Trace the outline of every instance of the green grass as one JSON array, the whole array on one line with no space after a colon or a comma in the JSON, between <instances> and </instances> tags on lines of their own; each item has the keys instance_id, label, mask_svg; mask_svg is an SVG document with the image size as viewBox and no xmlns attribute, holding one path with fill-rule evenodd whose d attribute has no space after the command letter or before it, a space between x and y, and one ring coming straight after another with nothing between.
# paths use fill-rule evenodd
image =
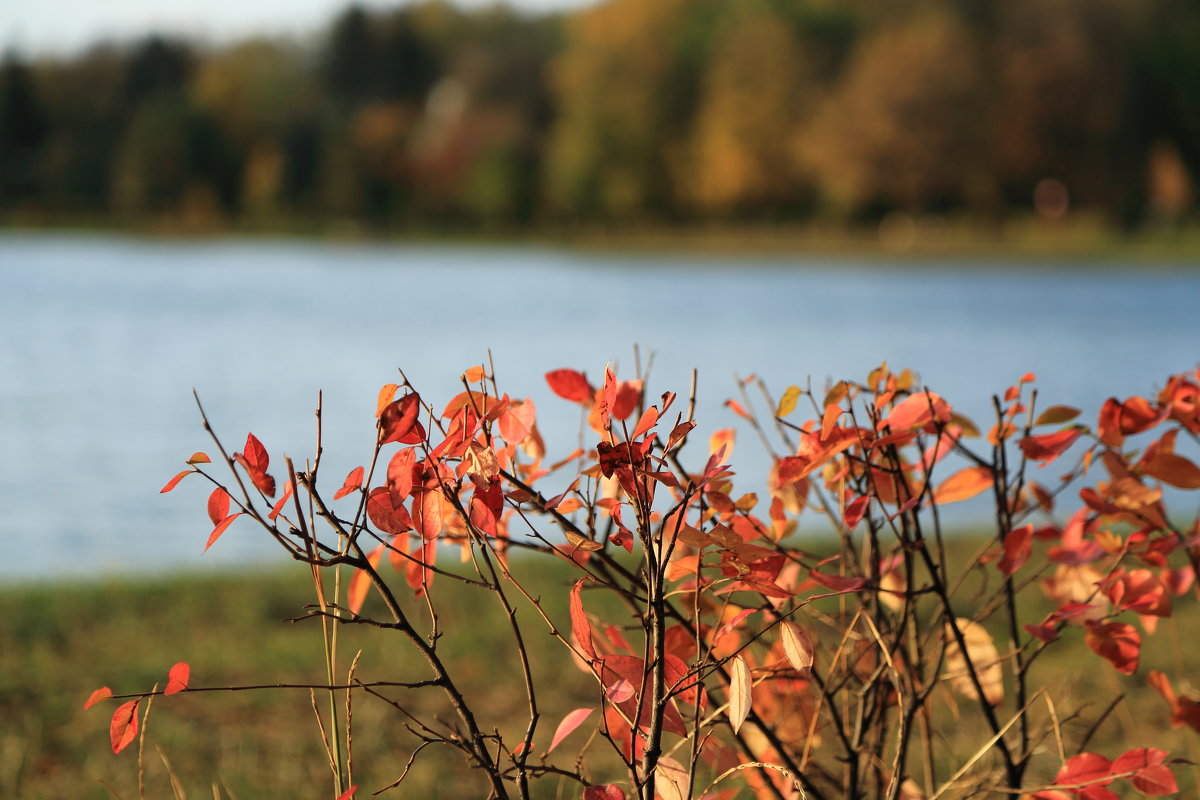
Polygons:
<instances>
[{"instance_id":1,"label":"green grass","mask_svg":"<svg viewBox=\"0 0 1200 800\"><path fill-rule=\"evenodd\" d=\"M111 702L83 712L82 703L94 689L106 684L120 695L164 684L168 668L179 660L191 663L193 686L323 682L322 637L316 621L286 622L303 615L313 593L307 574L299 566L289 573L233 574L221 577L186 575L93 584L53 584L0 588L0 797L29 798L110 798L106 783L122 798L138 798L137 745L114 757L107 742ZM190 798L233 798L330 798L332 786L307 690L186 694L154 700L144 750L145 797L171 797L168 772L158 751L166 756ZM1133 679L1121 678L1088 651L1077 628L1037 665L1034 675L1064 720L1082 705L1090 718L1122 690L1125 697L1097 730L1087 749L1113 757L1127 747L1152 745L1200 761L1199 737L1191 730L1168 728L1166 704L1144 683L1147 669L1162 669L1173 675L1197 675L1200 653L1190 642L1200 627L1200 611L1185 597L1178 613L1146 641L1143 665ZM439 650L453 665L484 728L515 736L524 729L527 712L511 638L497 603L440 577L433 587L442 616ZM362 694L354 703L355 780L365 797L399 777L413 746L399 712ZM595 703L593 684L568 659L522 599L514 599L529 636L543 717L535 745L544 750L559 719L570 709ZM364 680L422 680L430 674L397 633L345 626L339 633L340 672L361 648L358 676ZM396 797L475 798L486 792L456 751L436 746L425 749ZM552 567L528 577L559 625L566 625L565 602L568 572ZM438 689L396 694L415 715L453 719ZM579 797L575 784L541 783L542 797ZM1067 720L1062 731L1069 756L1087 725ZM1200 796L1195 769L1177 770L1184 796ZM1050 738L1041 744L1044 765L1057 765L1057 744ZM953 741L956 725L951 709L939 734ZM588 595L590 612L604 608L600 595ZM623 612L613 605L602 614L619 622ZM985 739L975 731L961 739L976 746ZM327 696L317 696L320 709L328 710ZM416 602L412 613L429 617Z\"/></svg>"}]
</instances>

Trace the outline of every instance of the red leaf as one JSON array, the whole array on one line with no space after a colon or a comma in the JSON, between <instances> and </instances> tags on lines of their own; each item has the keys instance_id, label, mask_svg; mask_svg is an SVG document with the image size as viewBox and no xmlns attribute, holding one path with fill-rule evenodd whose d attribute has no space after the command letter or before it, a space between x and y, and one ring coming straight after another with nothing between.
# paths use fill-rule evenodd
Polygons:
<instances>
[{"instance_id":1,"label":"red leaf","mask_svg":"<svg viewBox=\"0 0 1200 800\"><path fill-rule=\"evenodd\" d=\"M1117 448L1121 446L1125 438L1120 427L1121 403L1115 398L1110 397L1103 405L1098 415L1097 434L1102 443L1109 447Z\"/></svg>"},{"instance_id":2,"label":"red leaf","mask_svg":"<svg viewBox=\"0 0 1200 800\"><path fill-rule=\"evenodd\" d=\"M594 395L594 391L582 373L571 369L559 369L546 373L545 377L552 391L560 397L569 401L584 404L590 403Z\"/></svg>"},{"instance_id":3,"label":"red leaf","mask_svg":"<svg viewBox=\"0 0 1200 800\"><path fill-rule=\"evenodd\" d=\"M235 519L242 514L238 512L228 516L216 526L210 535L202 552L207 551L224 532Z\"/></svg>"},{"instance_id":4,"label":"red leaf","mask_svg":"<svg viewBox=\"0 0 1200 800\"><path fill-rule=\"evenodd\" d=\"M85 703L83 707L85 711L97 703L112 696L112 692L110 688L106 686L98 689L93 692Z\"/></svg>"},{"instance_id":5,"label":"red leaf","mask_svg":"<svg viewBox=\"0 0 1200 800\"><path fill-rule=\"evenodd\" d=\"M583 800L626 800L626 796L623 790L615 785L610 784L598 786L590 786L584 789Z\"/></svg>"},{"instance_id":6,"label":"red leaf","mask_svg":"<svg viewBox=\"0 0 1200 800\"><path fill-rule=\"evenodd\" d=\"M248 433L247 440L243 454L246 462L249 466L249 470L265 472L269 465L269 455L260 441L252 433Z\"/></svg>"},{"instance_id":7,"label":"red leaf","mask_svg":"<svg viewBox=\"0 0 1200 800\"><path fill-rule=\"evenodd\" d=\"M1097 754L1084 752L1066 760L1060 769L1055 779L1056 784L1067 786L1078 785L1095 785L1104 786L1111 782L1112 765L1108 759Z\"/></svg>"},{"instance_id":8,"label":"red leaf","mask_svg":"<svg viewBox=\"0 0 1200 800\"><path fill-rule=\"evenodd\" d=\"M866 582L864 578L838 576L819 572L814 569L810 569L810 577L819 584L838 593L855 591L861 588Z\"/></svg>"},{"instance_id":9,"label":"red leaf","mask_svg":"<svg viewBox=\"0 0 1200 800\"><path fill-rule=\"evenodd\" d=\"M1005 576L1010 576L1018 570L1028 559L1030 555L1033 527L1030 523L1019 528L1011 530L1003 541L1004 555L997 564L1000 570Z\"/></svg>"},{"instance_id":10,"label":"red leaf","mask_svg":"<svg viewBox=\"0 0 1200 800\"><path fill-rule=\"evenodd\" d=\"M357 790L357 785L352 785L352 786L336 798L336 800L352 800L353 797Z\"/></svg>"},{"instance_id":11,"label":"red leaf","mask_svg":"<svg viewBox=\"0 0 1200 800\"><path fill-rule=\"evenodd\" d=\"M1127 675L1133 674L1137 669L1140 651L1140 636L1134 627L1126 623L1116 622L1103 623L1089 622L1085 638L1088 645L1092 650L1107 660L1120 672Z\"/></svg>"},{"instance_id":12,"label":"red leaf","mask_svg":"<svg viewBox=\"0 0 1200 800\"><path fill-rule=\"evenodd\" d=\"M352 576L347 593L347 606L352 613L357 614L364 603L371 585L370 577L367 571L359 569ZM381 544L374 549L368 556L368 561L373 569L377 568L383 556L385 546Z\"/></svg>"},{"instance_id":13,"label":"red leaf","mask_svg":"<svg viewBox=\"0 0 1200 800\"><path fill-rule=\"evenodd\" d=\"M1113 774L1134 773L1130 779L1136 789L1145 794L1154 796L1173 794L1179 791L1176 781L1169 767L1162 764L1168 754L1165 750L1153 748L1137 748L1125 752L1112 763Z\"/></svg>"},{"instance_id":14,"label":"red leaf","mask_svg":"<svg viewBox=\"0 0 1200 800\"><path fill-rule=\"evenodd\" d=\"M361 488L362 482L364 475L364 468L360 466L352 470L347 476L342 486L335 494L333 499L338 500Z\"/></svg>"},{"instance_id":15,"label":"red leaf","mask_svg":"<svg viewBox=\"0 0 1200 800\"><path fill-rule=\"evenodd\" d=\"M138 730L138 716L137 711L140 698L122 703L114 712L110 725L110 736L113 753L117 754L131 743L136 737Z\"/></svg>"},{"instance_id":16,"label":"red leaf","mask_svg":"<svg viewBox=\"0 0 1200 800\"><path fill-rule=\"evenodd\" d=\"M870 496L862 496L856 498L845 507L844 516L844 521L846 529L850 531L854 530L865 514L869 506Z\"/></svg>"},{"instance_id":17,"label":"red leaf","mask_svg":"<svg viewBox=\"0 0 1200 800\"><path fill-rule=\"evenodd\" d=\"M638 380L621 381L616 388L616 392L610 408L612 417L618 420L623 420L629 417L636 408L642 393L642 381Z\"/></svg>"},{"instance_id":18,"label":"red leaf","mask_svg":"<svg viewBox=\"0 0 1200 800\"><path fill-rule=\"evenodd\" d=\"M388 404L383 410L380 416L381 444L403 441L417 426L417 418L421 409L420 398L416 393L412 393Z\"/></svg>"},{"instance_id":19,"label":"red leaf","mask_svg":"<svg viewBox=\"0 0 1200 800\"><path fill-rule=\"evenodd\" d=\"M160 489L160 493L167 493L173 490L184 477L194 472L194 470L188 469L189 470L184 470L177 474L164 485L162 489Z\"/></svg>"},{"instance_id":20,"label":"red leaf","mask_svg":"<svg viewBox=\"0 0 1200 800\"><path fill-rule=\"evenodd\" d=\"M168 682L163 695L170 695L183 691L187 689L190 675L190 668L188 664L184 662L179 662L172 667L168 673Z\"/></svg>"},{"instance_id":21,"label":"red leaf","mask_svg":"<svg viewBox=\"0 0 1200 800\"><path fill-rule=\"evenodd\" d=\"M1020 447L1028 459L1049 463L1057 458L1071 446L1079 437L1085 429L1076 426L1053 433L1035 436L1027 436L1019 442Z\"/></svg>"},{"instance_id":22,"label":"red leaf","mask_svg":"<svg viewBox=\"0 0 1200 800\"><path fill-rule=\"evenodd\" d=\"M208 500L207 509L210 519L214 525L218 524L229 515L230 497L226 490L222 487L217 487L210 495Z\"/></svg>"},{"instance_id":23,"label":"red leaf","mask_svg":"<svg viewBox=\"0 0 1200 800\"><path fill-rule=\"evenodd\" d=\"M610 367L606 366L604 383L596 398L593 408L592 414L599 426L598 433L611 430L611 419L613 405L616 399L617 385L615 374Z\"/></svg>"},{"instance_id":24,"label":"red leaf","mask_svg":"<svg viewBox=\"0 0 1200 800\"><path fill-rule=\"evenodd\" d=\"M595 709L589 708L580 708L568 713L559 724L555 732L550 745L546 752L548 753L554 750L560 742L576 729L592 712Z\"/></svg>"},{"instance_id":25,"label":"red leaf","mask_svg":"<svg viewBox=\"0 0 1200 800\"><path fill-rule=\"evenodd\" d=\"M394 534L403 533L412 529L412 521L406 509L402 504L393 506L393 498L388 488L378 487L370 492L366 506L367 514L373 524L381 531Z\"/></svg>"},{"instance_id":26,"label":"red leaf","mask_svg":"<svg viewBox=\"0 0 1200 800\"><path fill-rule=\"evenodd\" d=\"M589 659L597 658L592 639L592 633L590 623L583 608L580 594L582 585L587 578L581 578L575 583L570 591L569 608L573 632L580 648Z\"/></svg>"}]
</instances>

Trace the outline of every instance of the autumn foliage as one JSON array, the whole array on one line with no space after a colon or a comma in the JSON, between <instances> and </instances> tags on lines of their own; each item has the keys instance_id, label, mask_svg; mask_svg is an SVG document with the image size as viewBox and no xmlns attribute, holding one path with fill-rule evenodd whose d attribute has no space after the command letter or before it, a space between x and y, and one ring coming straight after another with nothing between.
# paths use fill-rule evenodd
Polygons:
<instances>
[{"instance_id":1,"label":"autumn foliage","mask_svg":"<svg viewBox=\"0 0 1200 800\"><path fill-rule=\"evenodd\" d=\"M397 755L396 783L370 790L400 795L408 763L432 743L460 750L471 775L448 776L447 796L571 796L587 800L715 798L947 798L1022 796L1036 800L1174 795L1184 761L1151 742L1130 742L1109 753L1086 749L1113 705L1069 706L1037 677L1040 663L1081 642L1091 671L1151 685L1163 702L1138 713L1200 733L1200 702L1182 690L1184 677L1142 667L1143 650L1176 605L1196 596L1200 521L1178 516L1200 484L1200 468L1187 453L1200 435L1200 370L1170 377L1157 394L1104 401L1093 427L1066 405L1040 407L1030 373L995 398L993 419L971 421L945 398L884 365L859 382L841 381L820 392L793 386L775 398L758 378L742 381L728 409L759 436L773 457L765 486L735 488L733 429L702 435L693 416L694 398L647 391L645 374L621 380L610 366L596 379L566 367L545 374L552 402L578 405L586 446L550 456L533 399L501 393L494 372L475 366L462 375L462 392L436 405L405 381L383 387L378 398L375 446L346 476L321 476L321 451L301 468L248 434L242 451L229 454L200 410L220 457L195 453L162 492L189 478L210 481L208 549L242 516L311 571L316 599L307 616L325 631L329 703L321 728L332 771L328 797L354 797L354 776L337 730L345 725L345 750L353 748L352 720L334 700L334 691L363 694L394 706L413 737L412 751ZM482 719L463 693L454 667L439 648L438 625L471 625L437 617L441 591L486 593L504 609L518 668L494 680L528 699L521 718ZM374 626L380 636L403 636L429 670L419 682L360 680L358 659L342 674L328 631L347 624ZM550 634L563 670L582 670L595 689L561 719L543 719L528 641ZM117 702L109 730L114 753L132 745L153 696L231 687L192 687L187 663L170 668L164 689L121 695L99 688L86 703ZM987 501L995 519L984 547L966 563L949 563L942 509L951 503ZM554 601L528 592L514 565L552 559L574 573ZM416 718L402 704L410 691L443 695L445 715ZM426 616L414 615L404 595L421 597Z\"/></svg>"}]
</instances>

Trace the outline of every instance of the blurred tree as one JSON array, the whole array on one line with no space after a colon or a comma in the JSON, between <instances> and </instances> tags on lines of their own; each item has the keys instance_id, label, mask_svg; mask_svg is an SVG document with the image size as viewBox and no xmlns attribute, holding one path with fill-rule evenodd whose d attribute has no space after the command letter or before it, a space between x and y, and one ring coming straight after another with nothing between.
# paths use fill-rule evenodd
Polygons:
<instances>
[{"instance_id":1,"label":"blurred tree","mask_svg":"<svg viewBox=\"0 0 1200 800\"><path fill-rule=\"evenodd\" d=\"M693 43L710 29L715 3L711 0L613 0L579 12L569 20L567 42L563 53L554 65L553 84L558 110L548 154L548 194L553 208L561 215L627 220L645 215L662 216L672 208L677 194L669 165L672 155L685 147L686 133L695 110L694 70L678 68L698 49Z\"/></svg>"},{"instance_id":2,"label":"blurred tree","mask_svg":"<svg viewBox=\"0 0 1200 800\"><path fill-rule=\"evenodd\" d=\"M238 188L237 165L214 124L193 109L181 97L165 97L142 103L122 139L113 164L112 207L117 213L134 217L159 214L188 216L205 223L214 222L232 207Z\"/></svg>"},{"instance_id":3,"label":"blurred tree","mask_svg":"<svg viewBox=\"0 0 1200 800\"><path fill-rule=\"evenodd\" d=\"M983 67L979 44L951 9L930 5L899 21L875 28L859 42L845 70L814 121L804 131L798 142L799 156L818 179L823 193L843 214L877 213L896 207L911 211L936 210L977 202L977 195L987 195L989 183L984 116L987 99L978 92Z\"/></svg>"},{"instance_id":4,"label":"blurred tree","mask_svg":"<svg viewBox=\"0 0 1200 800\"><path fill-rule=\"evenodd\" d=\"M1066 186L1072 207L1104 208L1115 215L1134 216L1143 204L1144 169L1149 145L1141 103L1134 89L1131 52L1139 26L1133 7L1122 0L1058 0L1049 4L1032 0L1013 0L999 7L992 35L994 58L995 92L990 114L995 132L990 160L1001 182L1008 205L1029 205L1038 182L1046 178L1058 179Z\"/></svg>"},{"instance_id":5,"label":"blurred tree","mask_svg":"<svg viewBox=\"0 0 1200 800\"><path fill-rule=\"evenodd\" d=\"M376 48L368 14L361 6L351 5L334 21L321 56L320 75L325 88L336 104L353 106L372 97L378 86L376 66Z\"/></svg>"},{"instance_id":6,"label":"blurred tree","mask_svg":"<svg viewBox=\"0 0 1200 800\"><path fill-rule=\"evenodd\" d=\"M49 124L37 95L37 91L27 66L10 54L0 70L0 207L10 208L38 194L40 187L39 164L42 148L47 136Z\"/></svg>"},{"instance_id":7,"label":"blurred tree","mask_svg":"<svg viewBox=\"0 0 1200 800\"><path fill-rule=\"evenodd\" d=\"M126 75L126 55L112 46L101 46L90 50L72 61L48 64L42 67L45 78L44 102L47 115L53 122L45 147L43 176L47 205L60 213L103 213L110 193L111 161L127 113L124 98Z\"/></svg>"},{"instance_id":8,"label":"blurred tree","mask_svg":"<svg viewBox=\"0 0 1200 800\"><path fill-rule=\"evenodd\" d=\"M124 84L124 98L130 109L151 98L172 94L181 94L185 92L192 73L194 59L189 47L185 43L166 39L158 36L151 36L136 45L127 63Z\"/></svg>"},{"instance_id":9,"label":"blurred tree","mask_svg":"<svg viewBox=\"0 0 1200 800\"><path fill-rule=\"evenodd\" d=\"M284 178L286 154L286 134L291 120L316 103L303 55L296 47L259 38L211 54L202 62L191 85L190 96L193 106L214 123L233 152L235 164L230 167L240 172L239 209L257 217L271 217L280 213L286 205ZM316 151L306 155L316 159Z\"/></svg>"},{"instance_id":10,"label":"blurred tree","mask_svg":"<svg viewBox=\"0 0 1200 800\"><path fill-rule=\"evenodd\" d=\"M772 212L796 202L801 192L800 179L790 143L795 135L797 123L814 99L811 81L797 34L789 20L776 11L772 3L751 1L731 6L723 17L708 57L693 143L693 157L684 165L679 179L691 200L704 211L718 214Z\"/></svg>"}]
</instances>

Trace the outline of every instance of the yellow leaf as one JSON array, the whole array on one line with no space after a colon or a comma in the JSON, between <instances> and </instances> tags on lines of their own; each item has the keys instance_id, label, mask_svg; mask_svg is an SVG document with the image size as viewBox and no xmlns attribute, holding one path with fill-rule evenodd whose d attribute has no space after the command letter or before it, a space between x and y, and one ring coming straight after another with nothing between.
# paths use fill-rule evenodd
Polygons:
<instances>
[{"instance_id":1,"label":"yellow leaf","mask_svg":"<svg viewBox=\"0 0 1200 800\"><path fill-rule=\"evenodd\" d=\"M1062 405L1056 405L1048 408L1041 413L1035 421L1034 425L1049 425L1062 424L1070 421L1074 419L1080 414L1080 410L1073 407Z\"/></svg>"},{"instance_id":2,"label":"yellow leaf","mask_svg":"<svg viewBox=\"0 0 1200 800\"><path fill-rule=\"evenodd\" d=\"M983 690L985 700L992 706L1000 705L1004 698L1003 673L998 654L991 636L982 625L965 618L957 618L957 625L963 637L971 665ZM948 625L946 635L946 677L954 689L965 696L972 698L978 697L967 663Z\"/></svg>"},{"instance_id":3,"label":"yellow leaf","mask_svg":"<svg viewBox=\"0 0 1200 800\"><path fill-rule=\"evenodd\" d=\"M786 389L780 399L776 413L776 417L785 417L794 411L801 393L799 387L792 385Z\"/></svg>"},{"instance_id":4,"label":"yellow leaf","mask_svg":"<svg viewBox=\"0 0 1200 800\"><path fill-rule=\"evenodd\" d=\"M730 682L728 712L733 730L735 735L748 715L751 705L752 698L751 687L751 676L749 668L741 656L734 656L730 662Z\"/></svg>"},{"instance_id":5,"label":"yellow leaf","mask_svg":"<svg viewBox=\"0 0 1200 800\"><path fill-rule=\"evenodd\" d=\"M807 633L793 624L785 621L780 624L780 635L785 655L794 669L801 672L811 669L814 659L814 653L812 645Z\"/></svg>"}]
</instances>

